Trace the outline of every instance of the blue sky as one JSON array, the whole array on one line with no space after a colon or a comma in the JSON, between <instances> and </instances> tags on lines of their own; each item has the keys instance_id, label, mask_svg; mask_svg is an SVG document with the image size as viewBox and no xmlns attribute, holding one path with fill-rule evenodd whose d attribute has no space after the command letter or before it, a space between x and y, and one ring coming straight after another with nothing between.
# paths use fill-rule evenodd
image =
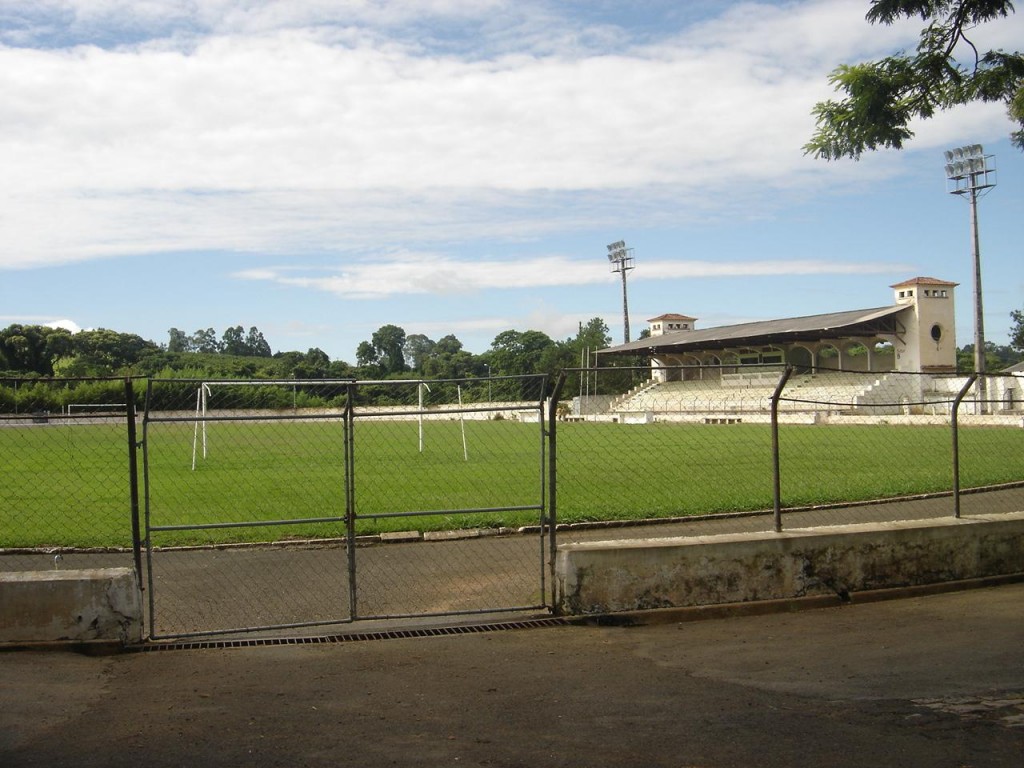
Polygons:
<instances>
[{"instance_id":1,"label":"blue sky","mask_svg":"<svg viewBox=\"0 0 1024 768\"><path fill-rule=\"evenodd\" d=\"M972 342L972 287L968 205L945 190L942 150L975 142L997 157L998 185L979 204L987 340L1006 344L1010 310L1024 308L1024 156L1007 141L1013 127L1001 105L973 105L922 123L906 149L831 164L802 155L813 129L812 106L832 94L826 78L833 67L914 47L921 21L876 28L864 22L867 0L785 2L554 0L0 0L0 327L15 322L116 329L166 343L167 330L258 326L275 351L315 348L354 363L356 346L387 322L436 339L452 332L478 354L503 330L539 330L562 340L593 316L605 318L617 343L622 337L621 283L608 267L605 244L622 239L635 251L628 294L633 337L656 315L673 311L697 317L699 327L891 304L891 283L925 275L958 282L957 344ZM1017 50L1024 39L1024 17L1018 15L973 32L978 47Z\"/></svg>"}]
</instances>

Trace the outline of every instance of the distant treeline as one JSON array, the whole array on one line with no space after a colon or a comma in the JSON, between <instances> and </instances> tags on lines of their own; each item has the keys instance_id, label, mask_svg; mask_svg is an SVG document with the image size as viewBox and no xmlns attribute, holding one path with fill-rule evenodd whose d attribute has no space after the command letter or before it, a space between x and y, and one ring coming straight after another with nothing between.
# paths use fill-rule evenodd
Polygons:
<instances>
[{"instance_id":1,"label":"distant treeline","mask_svg":"<svg viewBox=\"0 0 1024 768\"><path fill-rule=\"evenodd\" d=\"M508 330L498 334L487 351L479 355L467 351L453 334L435 341L422 334L407 335L403 328L386 324L358 346L355 366L341 360L332 361L323 350L273 352L259 328L230 327L218 336L212 327L189 334L171 327L167 344L161 345L134 334L102 329L72 332L62 328L16 324L0 330L0 377L13 380L0 389L0 412L59 411L70 403L122 403L124 388L116 383L96 381L69 381L56 388L47 381L34 386L32 379L81 379L117 376L194 380L245 379L282 380L486 379L544 373L553 375L566 368L579 367L588 353L611 344L607 326L599 317L580 325L578 335L558 342L542 332ZM236 407L286 407L305 397L305 406L321 405L333 398L308 387L290 393L279 388L253 388ZM602 383L603 392L624 391L635 383L632 373L606 375ZM588 385L573 376L568 382L563 396L572 398ZM377 394L382 403L388 396L386 388ZM618 362L645 364L644 359Z\"/></svg>"}]
</instances>

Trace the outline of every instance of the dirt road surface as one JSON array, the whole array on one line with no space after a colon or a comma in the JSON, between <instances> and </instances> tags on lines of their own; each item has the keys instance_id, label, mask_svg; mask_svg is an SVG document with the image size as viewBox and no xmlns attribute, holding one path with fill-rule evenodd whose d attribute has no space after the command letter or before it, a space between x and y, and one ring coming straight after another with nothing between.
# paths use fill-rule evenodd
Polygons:
<instances>
[{"instance_id":1,"label":"dirt road surface","mask_svg":"<svg viewBox=\"0 0 1024 768\"><path fill-rule=\"evenodd\" d=\"M635 627L558 627L432 637L318 644L145 652L95 658L63 652L0 652L0 767L216 766L663 766L675 768L900 766L907 768L1020 768L1024 763L1024 583L991 588L798 612Z\"/></svg>"}]
</instances>

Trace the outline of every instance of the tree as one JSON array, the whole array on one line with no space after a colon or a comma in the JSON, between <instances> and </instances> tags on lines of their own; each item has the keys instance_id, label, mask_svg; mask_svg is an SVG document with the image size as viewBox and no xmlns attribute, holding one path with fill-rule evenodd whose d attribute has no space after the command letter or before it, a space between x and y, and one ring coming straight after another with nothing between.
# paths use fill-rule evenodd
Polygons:
<instances>
[{"instance_id":1,"label":"tree","mask_svg":"<svg viewBox=\"0 0 1024 768\"><path fill-rule=\"evenodd\" d=\"M557 352L549 351L545 354L543 362L544 370L554 375L563 368L585 368L597 365L596 351L608 347L612 341L608 326L601 317L595 317L584 323L580 323L576 336L568 339L564 342L557 345ZM583 393L593 381L588 375L582 373L568 376L562 391L562 399L569 399Z\"/></svg>"},{"instance_id":2,"label":"tree","mask_svg":"<svg viewBox=\"0 0 1024 768\"><path fill-rule=\"evenodd\" d=\"M1024 354L1024 311L1020 310L1014 310L1009 314L1013 323L1010 329L1010 346L1018 353Z\"/></svg>"},{"instance_id":3,"label":"tree","mask_svg":"<svg viewBox=\"0 0 1024 768\"><path fill-rule=\"evenodd\" d=\"M213 328L208 328L204 330L198 330L193 334L191 343L193 351L201 353L212 354L220 353L222 350L222 346Z\"/></svg>"},{"instance_id":4,"label":"tree","mask_svg":"<svg viewBox=\"0 0 1024 768\"><path fill-rule=\"evenodd\" d=\"M389 324L381 327L373 334L369 343L369 349L364 348L365 342L361 343L357 351L357 361L361 365L376 365L385 375L403 373L406 369L403 349L406 341L405 329Z\"/></svg>"},{"instance_id":5,"label":"tree","mask_svg":"<svg viewBox=\"0 0 1024 768\"><path fill-rule=\"evenodd\" d=\"M830 84L847 95L843 100L819 102L813 109L818 129L804 148L806 153L828 160L850 157L858 160L864 151L885 147L899 149L914 135L908 126L913 118L929 119L938 111L978 101L1006 103L1010 117L1021 129L1010 134L1013 143L1024 151L1024 57L1018 52L1008 53L998 50L979 52L968 35L977 26L1009 15L1015 11L1011 0L873 0L866 18L871 23L891 24L901 18L919 17L929 24L921 32L915 55L901 53L872 62L839 66L831 73Z\"/></svg>"},{"instance_id":6,"label":"tree","mask_svg":"<svg viewBox=\"0 0 1024 768\"><path fill-rule=\"evenodd\" d=\"M494 374L511 375L524 375L541 371L541 362L545 349L554 346L554 341L542 332L533 330L522 332L510 330L498 334L492 342L490 358Z\"/></svg>"},{"instance_id":7,"label":"tree","mask_svg":"<svg viewBox=\"0 0 1024 768\"><path fill-rule=\"evenodd\" d=\"M357 347L356 354L356 362L358 367L369 367L377 365L377 353L372 344L368 341L361 341Z\"/></svg>"},{"instance_id":8,"label":"tree","mask_svg":"<svg viewBox=\"0 0 1024 768\"><path fill-rule=\"evenodd\" d=\"M54 361L71 353L73 335L64 328L51 328L44 326L14 324L0 331L0 370L7 370L17 373L34 373L42 375L52 375Z\"/></svg>"},{"instance_id":9,"label":"tree","mask_svg":"<svg viewBox=\"0 0 1024 768\"><path fill-rule=\"evenodd\" d=\"M487 371L484 360L463 349L463 344L453 335L449 334L443 337L433 344L432 352L425 360L422 372L426 377L442 379L453 379L483 376Z\"/></svg>"},{"instance_id":10,"label":"tree","mask_svg":"<svg viewBox=\"0 0 1024 768\"><path fill-rule=\"evenodd\" d=\"M245 338L246 355L259 357L272 357L272 349L260 330L254 326L249 328Z\"/></svg>"},{"instance_id":11,"label":"tree","mask_svg":"<svg viewBox=\"0 0 1024 768\"><path fill-rule=\"evenodd\" d=\"M242 326L238 325L227 329L223 334L220 349L224 354L258 357L272 357L272 352L270 346L259 329L253 326L246 332Z\"/></svg>"},{"instance_id":12,"label":"tree","mask_svg":"<svg viewBox=\"0 0 1024 768\"><path fill-rule=\"evenodd\" d=\"M412 334L406 337L403 351L406 360L412 370L423 373L426 360L431 356L436 345L436 343L423 334Z\"/></svg>"},{"instance_id":13,"label":"tree","mask_svg":"<svg viewBox=\"0 0 1024 768\"><path fill-rule=\"evenodd\" d=\"M307 349L305 356L305 362L311 368L319 372L326 373L331 363L329 356L324 351L317 347Z\"/></svg>"},{"instance_id":14,"label":"tree","mask_svg":"<svg viewBox=\"0 0 1024 768\"><path fill-rule=\"evenodd\" d=\"M191 346L191 338L183 331L173 327L168 331L169 339L167 347L167 351L173 353L182 353L192 351Z\"/></svg>"},{"instance_id":15,"label":"tree","mask_svg":"<svg viewBox=\"0 0 1024 768\"><path fill-rule=\"evenodd\" d=\"M342 360L335 360L330 363L326 372L328 377L336 379L351 378L356 378L356 373L348 363Z\"/></svg>"},{"instance_id":16,"label":"tree","mask_svg":"<svg viewBox=\"0 0 1024 768\"><path fill-rule=\"evenodd\" d=\"M225 330L222 336L221 347L221 351L226 354L241 356L248 355L249 352L245 342L244 330L242 326L238 325Z\"/></svg>"},{"instance_id":17,"label":"tree","mask_svg":"<svg viewBox=\"0 0 1024 768\"><path fill-rule=\"evenodd\" d=\"M581 358L584 365L586 360L586 350L590 350L591 356L596 350L608 347L612 341L607 324L599 317L594 317L585 324L581 324L576 337L568 342L575 354L575 365L581 365Z\"/></svg>"},{"instance_id":18,"label":"tree","mask_svg":"<svg viewBox=\"0 0 1024 768\"><path fill-rule=\"evenodd\" d=\"M320 379L328 377L331 364L329 357L324 351L318 348L311 348L304 354L296 351L274 354L274 359L280 361L287 374L299 379Z\"/></svg>"},{"instance_id":19,"label":"tree","mask_svg":"<svg viewBox=\"0 0 1024 768\"><path fill-rule=\"evenodd\" d=\"M1024 356L1021 351L1015 350L1012 346L1002 345L998 346L992 342L985 342L985 371L1000 371L1021 361ZM957 350L957 370L964 372L969 372L975 370L974 349L974 344L969 344Z\"/></svg>"},{"instance_id":20,"label":"tree","mask_svg":"<svg viewBox=\"0 0 1024 768\"><path fill-rule=\"evenodd\" d=\"M435 354L454 355L463 351L463 344L457 337L452 334L448 334L437 341L433 350Z\"/></svg>"},{"instance_id":21,"label":"tree","mask_svg":"<svg viewBox=\"0 0 1024 768\"><path fill-rule=\"evenodd\" d=\"M81 331L73 336L69 351L54 361L54 373L63 376L100 376L126 372L133 368L147 356L159 354L161 350L154 342L146 340L136 334L123 333L103 328Z\"/></svg>"}]
</instances>

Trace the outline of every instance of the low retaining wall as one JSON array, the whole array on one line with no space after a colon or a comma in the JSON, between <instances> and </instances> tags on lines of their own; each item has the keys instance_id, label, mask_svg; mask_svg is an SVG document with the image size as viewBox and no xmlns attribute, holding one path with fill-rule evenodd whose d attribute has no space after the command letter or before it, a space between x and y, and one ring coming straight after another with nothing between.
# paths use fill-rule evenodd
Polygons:
<instances>
[{"instance_id":1,"label":"low retaining wall","mask_svg":"<svg viewBox=\"0 0 1024 768\"><path fill-rule=\"evenodd\" d=\"M783 599L832 594L844 596L857 591L919 585L1024 572L1024 512L979 517L876 523L769 532L674 538L578 543L559 546L556 563L559 609L566 614L586 614Z\"/></svg>"},{"instance_id":2,"label":"low retaining wall","mask_svg":"<svg viewBox=\"0 0 1024 768\"><path fill-rule=\"evenodd\" d=\"M142 603L140 590L133 568L108 568L102 569L62 570L0 573L0 643L10 644L67 642L80 643L101 641L128 644L142 642Z\"/></svg>"}]
</instances>

